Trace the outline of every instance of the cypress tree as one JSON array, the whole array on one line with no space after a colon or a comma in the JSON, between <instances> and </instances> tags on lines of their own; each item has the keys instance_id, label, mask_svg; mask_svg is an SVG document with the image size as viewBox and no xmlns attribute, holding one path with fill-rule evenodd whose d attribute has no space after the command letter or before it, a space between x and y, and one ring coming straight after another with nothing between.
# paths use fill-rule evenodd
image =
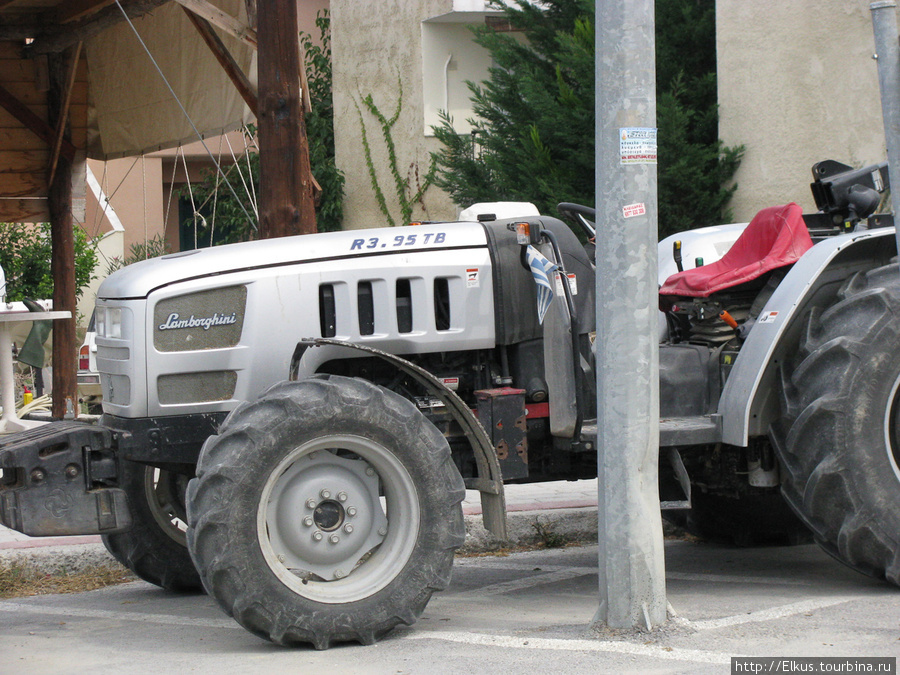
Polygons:
<instances>
[{"instance_id":1,"label":"cypress tree","mask_svg":"<svg viewBox=\"0 0 900 675\"><path fill-rule=\"evenodd\" d=\"M494 61L487 82L469 83L473 112L473 135L457 135L447 115L433 131L443 146L434 156L438 170L437 185L447 191L457 204L464 206L481 201L509 200L534 202L542 213L553 214L561 200L594 205L594 3L590 0L548 0L537 6L519 0L503 9L511 27L524 35L524 41L485 25L473 28L475 41L489 51ZM657 59L657 112L659 132L659 207L660 237L684 229L723 222L731 217L726 207L735 187L728 184L738 166L743 148L724 148L717 137L714 0L657 0L656 19Z\"/></svg>"}]
</instances>

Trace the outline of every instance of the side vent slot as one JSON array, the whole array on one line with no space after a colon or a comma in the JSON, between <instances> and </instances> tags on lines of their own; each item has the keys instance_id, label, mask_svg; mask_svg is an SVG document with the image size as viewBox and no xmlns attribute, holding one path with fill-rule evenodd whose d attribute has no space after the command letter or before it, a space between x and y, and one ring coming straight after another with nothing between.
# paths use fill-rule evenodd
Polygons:
<instances>
[{"instance_id":1,"label":"side vent slot","mask_svg":"<svg viewBox=\"0 0 900 675\"><path fill-rule=\"evenodd\" d=\"M319 287L319 305L320 333L323 338L330 338L336 336L336 315L334 286L330 284L326 284Z\"/></svg>"},{"instance_id":2,"label":"side vent slot","mask_svg":"<svg viewBox=\"0 0 900 675\"><path fill-rule=\"evenodd\" d=\"M396 302L397 328L399 333L411 333L413 328L412 311L412 294L410 280L401 278L396 280Z\"/></svg>"},{"instance_id":3,"label":"side vent slot","mask_svg":"<svg viewBox=\"0 0 900 675\"><path fill-rule=\"evenodd\" d=\"M434 280L434 301L435 323L437 331L445 330L449 330L451 326L451 314L449 284L449 279L441 277Z\"/></svg>"},{"instance_id":4,"label":"side vent slot","mask_svg":"<svg viewBox=\"0 0 900 675\"><path fill-rule=\"evenodd\" d=\"M375 331L374 312L374 303L372 283L369 281L359 282L357 289L357 299L358 311L359 331L360 335L373 335Z\"/></svg>"}]
</instances>

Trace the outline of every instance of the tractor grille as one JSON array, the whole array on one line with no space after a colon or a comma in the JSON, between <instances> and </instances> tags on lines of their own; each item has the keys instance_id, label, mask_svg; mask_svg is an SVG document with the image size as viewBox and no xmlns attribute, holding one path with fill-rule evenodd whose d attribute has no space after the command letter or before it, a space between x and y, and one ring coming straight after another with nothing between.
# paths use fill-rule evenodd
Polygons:
<instances>
[{"instance_id":1,"label":"tractor grille","mask_svg":"<svg viewBox=\"0 0 900 675\"><path fill-rule=\"evenodd\" d=\"M245 286L233 286L174 297L159 301L154 310L154 345L159 352L175 352L225 348L237 345L241 337L246 305L247 291Z\"/></svg>"}]
</instances>

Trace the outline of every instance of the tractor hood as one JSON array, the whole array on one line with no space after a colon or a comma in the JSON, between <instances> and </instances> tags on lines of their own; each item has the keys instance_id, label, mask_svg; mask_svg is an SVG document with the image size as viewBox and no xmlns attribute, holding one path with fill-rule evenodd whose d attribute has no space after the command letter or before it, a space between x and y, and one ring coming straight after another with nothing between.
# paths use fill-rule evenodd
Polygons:
<instances>
[{"instance_id":1,"label":"tractor hood","mask_svg":"<svg viewBox=\"0 0 900 675\"><path fill-rule=\"evenodd\" d=\"M190 279L251 269L259 269L320 260L377 256L428 250L444 250L486 246L486 236L483 226L476 222L452 222L433 224L312 234L233 244L176 253L132 264L116 272L103 281L98 291L98 299L132 299L145 298L155 289Z\"/></svg>"}]
</instances>

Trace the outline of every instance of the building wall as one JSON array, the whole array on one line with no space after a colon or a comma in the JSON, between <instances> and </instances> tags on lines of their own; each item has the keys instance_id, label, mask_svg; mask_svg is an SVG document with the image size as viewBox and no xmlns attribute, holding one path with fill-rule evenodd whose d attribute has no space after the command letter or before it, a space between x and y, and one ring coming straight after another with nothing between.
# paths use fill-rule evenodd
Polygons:
<instances>
[{"instance_id":1,"label":"building wall","mask_svg":"<svg viewBox=\"0 0 900 675\"><path fill-rule=\"evenodd\" d=\"M361 101L369 93L382 113L389 118L394 114L402 87L403 98L399 116L392 133L400 175L416 183L415 173L424 174L429 167L430 153L440 146L434 139L425 137L422 70L421 27L423 20L450 12L453 8L453 0L423 0L416 2L401 0L331 0L336 155L336 162L345 175L344 228L349 229L383 226L387 224L376 200L364 154L360 117L357 108L361 111L377 177L393 217L398 221L400 211L393 180L389 172L388 151L376 119L366 110ZM416 206L412 218L435 220L453 218L457 210L447 195L432 186L425 194L423 206Z\"/></svg>"},{"instance_id":2,"label":"building wall","mask_svg":"<svg viewBox=\"0 0 900 675\"><path fill-rule=\"evenodd\" d=\"M872 27L869 3L848 3L841 0L756 0L717 0L718 97L720 108L720 138L728 145L744 144L747 152L736 177L739 188L731 204L736 221L748 221L759 209L796 200L807 212L816 210L809 188L812 164L823 159L833 159L856 167L886 159Z\"/></svg>"}]
</instances>

